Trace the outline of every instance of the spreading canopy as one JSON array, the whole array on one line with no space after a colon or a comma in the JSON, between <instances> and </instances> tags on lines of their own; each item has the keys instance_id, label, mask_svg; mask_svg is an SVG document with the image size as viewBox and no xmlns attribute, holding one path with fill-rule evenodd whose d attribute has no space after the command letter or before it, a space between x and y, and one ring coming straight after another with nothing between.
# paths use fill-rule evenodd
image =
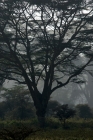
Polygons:
<instances>
[{"instance_id":1,"label":"spreading canopy","mask_svg":"<svg viewBox=\"0 0 93 140\"><path fill-rule=\"evenodd\" d=\"M79 76L91 62L93 60L92 49L92 22L93 16L92 2L86 2L82 0L71 0L47 1L43 2L43 1L38 2L34 1L12 1L7 0L5 1L0 1L0 65L3 67L0 67L0 71L4 73L8 73L7 76L3 74L2 77L8 79L17 81L24 84L26 83L31 90L31 92L38 91L38 86L39 81L43 80L43 89L42 93L44 93L46 90L50 92L50 94L57 89L68 84L72 79L72 81L76 80L78 83L78 77L74 78L75 76ZM56 81L57 83L55 88L52 83ZM86 60L83 63L81 56Z\"/></svg>"}]
</instances>

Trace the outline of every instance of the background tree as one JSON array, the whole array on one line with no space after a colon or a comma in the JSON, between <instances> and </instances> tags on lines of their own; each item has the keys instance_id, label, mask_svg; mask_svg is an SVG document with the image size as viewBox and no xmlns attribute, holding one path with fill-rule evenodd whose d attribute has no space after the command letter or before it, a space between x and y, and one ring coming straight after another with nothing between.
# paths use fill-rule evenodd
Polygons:
<instances>
[{"instance_id":1,"label":"background tree","mask_svg":"<svg viewBox=\"0 0 93 140\"><path fill-rule=\"evenodd\" d=\"M68 104L64 104L60 106L59 106L56 108L54 110L55 117L57 117L62 123L63 121L63 126L65 129L66 125L66 119L67 119L74 116L76 112L74 112L76 111L68 107Z\"/></svg>"},{"instance_id":2,"label":"background tree","mask_svg":"<svg viewBox=\"0 0 93 140\"><path fill-rule=\"evenodd\" d=\"M88 74L87 72L83 74L82 73L82 77L83 81L86 81L79 84L74 83L70 84L71 86L71 88L67 87L67 90L70 90L69 101L73 103L77 102L78 103L83 104L87 103L89 106L89 107L93 108L93 101L92 103L93 95L93 91L92 93L93 89L93 85L92 87L93 79L92 75L93 77L91 70ZM90 71L92 68L91 66ZM65 98L69 99L66 97L65 97Z\"/></svg>"},{"instance_id":3,"label":"background tree","mask_svg":"<svg viewBox=\"0 0 93 140\"><path fill-rule=\"evenodd\" d=\"M89 118L93 118L93 113L91 108L86 104L79 104L76 106L77 114L80 118L88 119Z\"/></svg>"},{"instance_id":4,"label":"background tree","mask_svg":"<svg viewBox=\"0 0 93 140\"><path fill-rule=\"evenodd\" d=\"M32 117L35 117L35 110L34 105L30 96L29 91L22 86L15 86L14 88L8 89L3 89L4 91L4 93L2 93L1 97L3 97L3 101L0 104L0 115L1 113L0 117L4 119L22 119L20 120L28 119Z\"/></svg>"},{"instance_id":5,"label":"background tree","mask_svg":"<svg viewBox=\"0 0 93 140\"><path fill-rule=\"evenodd\" d=\"M91 50L92 44L92 19L93 11L92 6L92 2L90 1L86 3L82 0L77 0L73 1L71 0L63 1L65 0L51 1L52 0L46 1L38 1L40 2L23 0L22 1L12 0L7 0L5 1L0 1L0 57L1 57L0 61L0 65L2 65L2 70L0 67L0 71L6 74L6 73L10 74L7 76L1 75L2 77L10 80L14 80L22 84L26 84L31 94L36 109L36 113L41 126L44 126L46 109L51 94L59 88L63 87L69 83L72 79L72 82L79 82L83 80L79 76L91 62L93 60L92 49ZM82 63L81 59L81 54L87 60ZM38 88L41 81L42 83L42 91ZM6 65L7 69L4 69ZM54 87L53 83L56 83Z\"/></svg>"},{"instance_id":6,"label":"background tree","mask_svg":"<svg viewBox=\"0 0 93 140\"><path fill-rule=\"evenodd\" d=\"M61 105L58 101L54 100L49 100L47 107L46 114L48 116L53 116L53 110L57 107Z\"/></svg>"},{"instance_id":7,"label":"background tree","mask_svg":"<svg viewBox=\"0 0 93 140\"><path fill-rule=\"evenodd\" d=\"M84 96L85 96L86 101L89 106L89 107L93 108L93 99L92 101L93 97L93 85L92 87L93 81L93 76L92 78L93 75L91 71L89 75L89 73L86 73L85 80L86 78L86 81L84 85L82 86L83 85L79 85L79 87L83 95ZM92 75L92 76L91 77L91 75Z\"/></svg>"},{"instance_id":8,"label":"background tree","mask_svg":"<svg viewBox=\"0 0 93 140\"><path fill-rule=\"evenodd\" d=\"M53 93L51 97L54 99L52 100L56 100L62 104L66 104L73 105L71 104L75 105L76 102L79 102L79 98L81 98L82 94L79 89L79 85L75 83L70 83L64 87L59 89L59 90L56 91L58 92Z\"/></svg>"}]
</instances>

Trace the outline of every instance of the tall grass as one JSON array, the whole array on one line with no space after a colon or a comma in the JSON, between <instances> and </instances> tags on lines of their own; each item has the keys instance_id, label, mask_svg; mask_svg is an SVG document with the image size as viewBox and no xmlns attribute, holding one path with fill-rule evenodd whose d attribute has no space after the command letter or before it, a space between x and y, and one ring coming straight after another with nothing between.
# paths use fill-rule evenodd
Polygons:
<instances>
[{"instance_id":1,"label":"tall grass","mask_svg":"<svg viewBox=\"0 0 93 140\"><path fill-rule=\"evenodd\" d=\"M42 129L40 129L38 123L37 119L26 120L22 121L21 120L19 121L15 120L9 121L11 120L2 121L1 119L0 124L0 129L5 128L13 128L17 129L19 127L24 127L24 126L28 128L33 128L35 130L40 130L36 132L31 134L30 136L25 139L28 140L93 140L93 119L89 120L91 119L86 120L82 119L75 119L77 118L67 120L66 124L67 126L67 128L65 129L63 129L62 124L56 119L52 118L48 118L46 122L46 128Z\"/></svg>"}]
</instances>

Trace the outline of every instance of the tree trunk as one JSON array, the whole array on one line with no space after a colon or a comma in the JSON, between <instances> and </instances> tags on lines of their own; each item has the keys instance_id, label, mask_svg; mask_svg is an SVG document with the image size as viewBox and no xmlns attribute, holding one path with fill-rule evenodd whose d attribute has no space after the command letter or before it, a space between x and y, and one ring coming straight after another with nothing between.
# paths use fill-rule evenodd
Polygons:
<instances>
[{"instance_id":1,"label":"tree trunk","mask_svg":"<svg viewBox=\"0 0 93 140\"><path fill-rule=\"evenodd\" d=\"M40 127L43 128L45 127L45 111L37 110L36 113L39 124Z\"/></svg>"},{"instance_id":2,"label":"tree trunk","mask_svg":"<svg viewBox=\"0 0 93 140\"><path fill-rule=\"evenodd\" d=\"M36 113L39 124L39 125L41 128L45 127L46 122L45 121L45 116L48 102L48 98L45 98L45 95L43 99L42 94L39 94L37 101L35 102L34 103L36 109Z\"/></svg>"},{"instance_id":3,"label":"tree trunk","mask_svg":"<svg viewBox=\"0 0 93 140\"><path fill-rule=\"evenodd\" d=\"M45 122L45 116L37 116L39 124L40 127L43 128L44 128L46 123Z\"/></svg>"},{"instance_id":4,"label":"tree trunk","mask_svg":"<svg viewBox=\"0 0 93 140\"><path fill-rule=\"evenodd\" d=\"M40 91L35 91L37 92L31 92L32 100L33 98L35 109L36 107L36 113L39 124L39 126L43 128L44 126L45 128L45 118L46 110L49 98L49 97L50 93L47 98L47 95L46 97L47 91L46 94L45 93L43 97L43 92L42 94L38 92ZM30 87L29 88L30 90Z\"/></svg>"}]
</instances>

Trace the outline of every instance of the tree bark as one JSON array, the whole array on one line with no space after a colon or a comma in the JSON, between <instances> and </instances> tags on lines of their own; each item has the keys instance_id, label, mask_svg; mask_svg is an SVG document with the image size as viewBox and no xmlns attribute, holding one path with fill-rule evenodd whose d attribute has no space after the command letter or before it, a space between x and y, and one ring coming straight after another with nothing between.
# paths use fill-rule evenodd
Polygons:
<instances>
[{"instance_id":1,"label":"tree bark","mask_svg":"<svg viewBox=\"0 0 93 140\"><path fill-rule=\"evenodd\" d=\"M34 101L34 105L36 109L36 113L39 124L39 126L43 128L44 126L45 128L45 117L47 106L49 100L50 94L48 95L47 96L47 92L49 93L49 91L43 93L41 94L38 90L34 91L33 90L31 87L32 86L28 86L29 89L33 100Z\"/></svg>"},{"instance_id":2,"label":"tree bark","mask_svg":"<svg viewBox=\"0 0 93 140\"><path fill-rule=\"evenodd\" d=\"M40 127L43 128L47 125L46 124L45 118L47 106L49 98L47 96L46 98L46 93L43 97L43 94L38 94L38 97L36 101L34 99L34 104L36 109L36 113L39 124Z\"/></svg>"},{"instance_id":3,"label":"tree bark","mask_svg":"<svg viewBox=\"0 0 93 140\"><path fill-rule=\"evenodd\" d=\"M46 123L45 120L45 111L42 112L41 110L37 110L37 112L36 113L39 124L40 127L43 128L44 128Z\"/></svg>"},{"instance_id":4,"label":"tree bark","mask_svg":"<svg viewBox=\"0 0 93 140\"><path fill-rule=\"evenodd\" d=\"M39 124L40 127L43 128L46 126L45 117L46 116L37 116Z\"/></svg>"}]
</instances>

